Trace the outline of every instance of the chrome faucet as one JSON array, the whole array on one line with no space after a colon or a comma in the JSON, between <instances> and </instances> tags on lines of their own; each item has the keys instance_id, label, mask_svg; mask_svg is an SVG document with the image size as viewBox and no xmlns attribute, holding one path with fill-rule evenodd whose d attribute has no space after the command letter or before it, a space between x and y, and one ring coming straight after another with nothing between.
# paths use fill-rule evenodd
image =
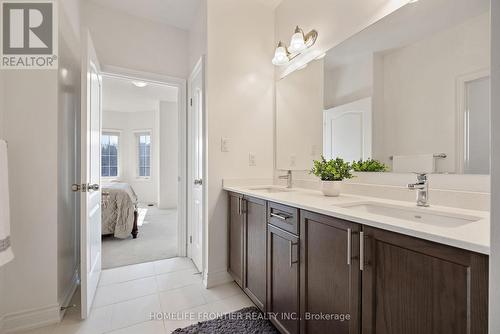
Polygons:
<instances>
[{"instance_id":1,"label":"chrome faucet","mask_svg":"<svg viewBox=\"0 0 500 334\"><path fill-rule=\"evenodd\" d=\"M429 193L428 195L429 189L427 175L426 173L416 173L417 175L417 182L413 184L409 184L407 185L408 189L413 190L417 190L417 206L424 207L428 207L429 205Z\"/></svg>"},{"instance_id":2,"label":"chrome faucet","mask_svg":"<svg viewBox=\"0 0 500 334\"><path fill-rule=\"evenodd\" d=\"M286 175L282 175L277 177L280 179L286 179L287 181L287 188L292 188L293 183L292 182L292 171L290 170L288 170Z\"/></svg>"}]
</instances>

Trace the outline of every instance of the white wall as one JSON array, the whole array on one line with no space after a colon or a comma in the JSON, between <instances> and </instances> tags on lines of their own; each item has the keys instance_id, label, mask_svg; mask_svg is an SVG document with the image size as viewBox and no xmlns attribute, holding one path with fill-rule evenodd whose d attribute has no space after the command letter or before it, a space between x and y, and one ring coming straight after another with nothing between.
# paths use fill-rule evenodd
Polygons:
<instances>
[{"instance_id":1,"label":"white wall","mask_svg":"<svg viewBox=\"0 0 500 334\"><path fill-rule=\"evenodd\" d=\"M6 313L57 305L58 288L57 269L57 247L58 241L57 228L58 206L58 116L57 83L57 71L7 71L5 75L5 110L4 120L6 124L5 136L9 143L9 159L11 206L11 235L15 260L5 267L6 292L2 297L6 302ZM20 298L20 296L29 296L29 298Z\"/></svg>"},{"instance_id":2,"label":"white wall","mask_svg":"<svg viewBox=\"0 0 500 334\"><path fill-rule=\"evenodd\" d=\"M74 151L71 145L75 142L73 121L79 109L79 35L69 23L69 17L78 17L78 1L63 2L59 14L60 31L59 36L59 60L61 68L67 68L67 76L64 80L58 71L47 70L35 71L2 71L1 99L0 135L9 141L9 173L11 204L11 236L15 259L0 270L0 318L4 316L2 331L59 321L61 303L74 286L73 275L78 264L75 235L74 194L70 194L69 184L74 182L75 164L70 158Z\"/></svg>"},{"instance_id":3,"label":"white wall","mask_svg":"<svg viewBox=\"0 0 500 334\"><path fill-rule=\"evenodd\" d=\"M323 60L317 60L309 63L307 67L295 72L276 82L276 124L275 128L276 134L276 168L282 170L307 170L311 168L312 161L321 157L323 142L323 98L324 82L323 77L324 73Z\"/></svg>"},{"instance_id":4,"label":"white wall","mask_svg":"<svg viewBox=\"0 0 500 334\"><path fill-rule=\"evenodd\" d=\"M182 78L186 78L188 74L188 32L159 22L151 21L127 14L116 10L112 10L89 1L85 1L85 21L90 30L99 59L102 64Z\"/></svg>"},{"instance_id":5,"label":"white wall","mask_svg":"<svg viewBox=\"0 0 500 334\"><path fill-rule=\"evenodd\" d=\"M151 178L143 179L137 177L137 155L136 132L149 129L152 133L152 148L153 152L152 161L154 167L158 159L158 151L154 149L158 142L158 136L155 125L158 120L154 111L123 112L109 111L104 110L103 113L102 125L103 131L110 130L120 130L119 149L119 176L117 180L128 183L132 186L138 197L141 203L158 203L158 169L153 167ZM102 181L105 183L106 179Z\"/></svg>"},{"instance_id":6,"label":"white wall","mask_svg":"<svg viewBox=\"0 0 500 334\"><path fill-rule=\"evenodd\" d=\"M363 58L356 62L330 69L325 69L324 80L324 110L328 109L365 98L372 96L373 86L373 57L369 56Z\"/></svg>"},{"instance_id":7,"label":"white wall","mask_svg":"<svg viewBox=\"0 0 500 334\"><path fill-rule=\"evenodd\" d=\"M455 172L456 147L457 143L456 135L457 103L456 82L459 77L468 74L489 68L490 58L489 13L471 19L463 23L418 42L385 55L384 60L384 99L383 116L385 128L391 131L384 131L383 155L374 157L387 162L390 155L407 154L446 153L449 157L439 161L437 167L439 172ZM422 129L426 130L422 137Z\"/></svg>"},{"instance_id":8,"label":"white wall","mask_svg":"<svg viewBox=\"0 0 500 334\"><path fill-rule=\"evenodd\" d=\"M491 109L491 181L491 247L490 264L489 268L490 272L489 315L489 334L500 333L500 317L497 316L500 312L500 287L498 283L500 280L500 180L500 0L492 0L491 16L492 30L491 43L492 50L491 65L491 93L492 102Z\"/></svg>"},{"instance_id":9,"label":"white wall","mask_svg":"<svg viewBox=\"0 0 500 334\"><path fill-rule=\"evenodd\" d=\"M5 129L4 131L5 126L4 113L4 78L3 71L0 71L0 138L4 139L5 133ZM5 286L4 271L3 267L0 267L0 296L5 296ZM6 303L4 297L0 301L0 330L2 327L2 318L5 312Z\"/></svg>"},{"instance_id":10,"label":"white wall","mask_svg":"<svg viewBox=\"0 0 500 334\"><path fill-rule=\"evenodd\" d=\"M191 72L199 59L202 55L206 54L207 48L207 1L201 1L197 12L191 28L189 32L189 46L188 50L189 56L189 71Z\"/></svg>"},{"instance_id":11,"label":"white wall","mask_svg":"<svg viewBox=\"0 0 500 334\"><path fill-rule=\"evenodd\" d=\"M274 14L272 8L253 0L210 0L208 4L207 12L208 20L207 97L206 104L208 136L208 240L206 244L208 257L205 262L208 267L208 285L228 279L227 268L227 195L222 190L222 179L234 177L272 178L273 168L273 149L274 69L271 63L274 45ZM230 152L221 152L221 137L229 138ZM256 167L249 167L249 153L256 154Z\"/></svg>"},{"instance_id":12,"label":"white wall","mask_svg":"<svg viewBox=\"0 0 500 334\"><path fill-rule=\"evenodd\" d=\"M178 201L179 151L179 137L178 104L175 102L160 102L159 119L159 126L160 130L159 135L160 144L159 147L159 166L160 170L159 177L159 190L158 207L161 209L170 209L177 208Z\"/></svg>"}]
</instances>

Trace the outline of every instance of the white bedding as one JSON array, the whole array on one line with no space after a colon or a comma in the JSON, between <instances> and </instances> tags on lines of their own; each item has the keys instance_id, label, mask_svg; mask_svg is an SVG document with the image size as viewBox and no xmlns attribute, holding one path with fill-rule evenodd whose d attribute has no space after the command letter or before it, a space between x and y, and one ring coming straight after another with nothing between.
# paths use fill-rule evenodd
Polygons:
<instances>
[{"instance_id":1,"label":"white bedding","mask_svg":"<svg viewBox=\"0 0 500 334\"><path fill-rule=\"evenodd\" d=\"M134 223L134 211L136 210L138 199L132 187L126 183L110 183L102 186L103 201L102 212L102 235L113 234L115 237L124 239L130 237Z\"/></svg>"}]
</instances>

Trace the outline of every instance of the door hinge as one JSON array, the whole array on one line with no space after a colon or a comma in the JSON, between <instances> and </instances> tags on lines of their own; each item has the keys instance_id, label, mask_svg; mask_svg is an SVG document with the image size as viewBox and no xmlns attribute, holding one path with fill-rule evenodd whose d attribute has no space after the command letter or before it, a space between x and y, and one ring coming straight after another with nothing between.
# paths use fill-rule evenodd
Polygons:
<instances>
[{"instance_id":1,"label":"door hinge","mask_svg":"<svg viewBox=\"0 0 500 334\"><path fill-rule=\"evenodd\" d=\"M189 237L190 241L189 241L191 245L192 243L192 236Z\"/></svg>"},{"instance_id":2,"label":"door hinge","mask_svg":"<svg viewBox=\"0 0 500 334\"><path fill-rule=\"evenodd\" d=\"M192 108L193 104L193 100L194 99L190 98L190 105Z\"/></svg>"}]
</instances>

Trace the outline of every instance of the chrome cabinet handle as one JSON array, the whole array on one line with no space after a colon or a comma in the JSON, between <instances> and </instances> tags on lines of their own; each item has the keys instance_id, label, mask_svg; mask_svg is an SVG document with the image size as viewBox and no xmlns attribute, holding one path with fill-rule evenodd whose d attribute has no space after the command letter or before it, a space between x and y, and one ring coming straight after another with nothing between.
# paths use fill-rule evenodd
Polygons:
<instances>
[{"instance_id":1,"label":"chrome cabinet handle","mask_svg":"<svg viewBox=\"0 0 500 334\"><path fill-rule=\"evenodd\" d=\"M244 206L245 204L245 199L244 199L240 197L239 199L238 197L238 213L239 215L243 215L245 212Z\"/></svg>"},{"instance_id":2,"label":"chrome cabinet handle","mask_svg":"<svg viewBox=\"0 0 500 334\"><path fill-rule=\"evenodd\" d=\"M285 221L290 217L285 217L278 214L272 213L270 213L270 216L281 220Z\"/></svg>"},{"instance_id":3,"label":"chrome cabinet handle","mask_svg":"<svg viewBox=\"0 0 500 334\"><path fill-rule=\"evenodd\" d=\"M348 228L347 231L347 265L351 266L351 255L352 257L351 250L352 232L351 228Z\"/></svg>"},{"instance_id":4,"label":"chrome cabinet handle","mask_svg":"<svg viewBox=\"0 0 500 334\"><path fill-rule=\"evenodd\" d=\"M298 245L298 243L295 243L290 240L289 241L289 247L290 263L290 268L291 268L293 264L298 263L298 259L297 261L293 261L293 246Z\"/></svg>"},{"instance_id":5,"label":"chrome cabinet handle","mask_svg":"<svg viewBox=\"0 0 500 334\"><path fill-rule=\"evenodd\" d=\"M360 232L360 253L359 257L360 261L359 265L360 271L363 271L364 269L364 232Z\"/></svg>"}]
</instances>

